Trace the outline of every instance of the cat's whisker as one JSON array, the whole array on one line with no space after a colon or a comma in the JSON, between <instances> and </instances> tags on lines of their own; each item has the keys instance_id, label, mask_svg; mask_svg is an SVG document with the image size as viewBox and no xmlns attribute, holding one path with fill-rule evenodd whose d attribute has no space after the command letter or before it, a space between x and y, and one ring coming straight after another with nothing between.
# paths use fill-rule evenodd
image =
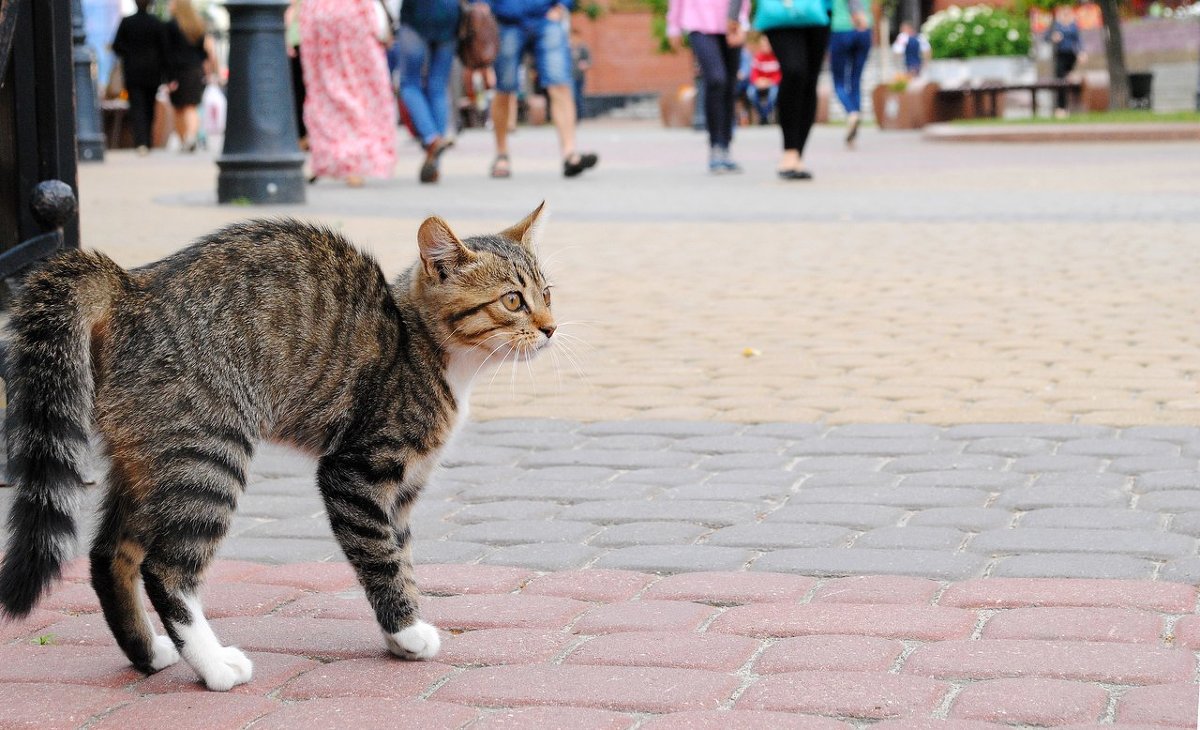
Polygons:
<instances>
[{"instance_id":1,"label":"cat's whisker","mask_svg":"<svg viewBox=\"0 0 1200 730\"><path fill-rule=\"evenodd\" d=\"M574 352L570 341L563 341L559 346L565 359L570 363L579 377L589 389L593 387L591 382L588 376L582 367Z\"/></svg>"}]
</instances>

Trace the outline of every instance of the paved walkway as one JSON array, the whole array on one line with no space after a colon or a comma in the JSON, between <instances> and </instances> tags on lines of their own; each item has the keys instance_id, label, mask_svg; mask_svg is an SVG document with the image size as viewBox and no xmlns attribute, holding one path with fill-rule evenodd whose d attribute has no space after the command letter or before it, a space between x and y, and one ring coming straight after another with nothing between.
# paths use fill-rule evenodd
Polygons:
<instances>
[{"instance_id":1,"label":"paved walkway","mask_svg":"<svg viewBox=\"0 0 1200 730\"><path fill-rule=\"evenodd\" d=\"M571 728L1196 726L1200 571L1200 361L1195 144L945 146L868 129L856 154L840 149L836 130L817 130L809 157L819 182L801 187L772 180L775 132L751 128L738 138L746 176L705 177L701 136L632 125L584 129L605 158L597 174L561 185L546 129L517 134L512 181L486 181L487 138L468 134L447 158L444 184L420 188L409 176L356 191L321 182L304 208L267 210L212 206L214 169L205 159L121 154L81 171L84 241L131 265L160 257L187 239L247 215L293 213L339 226L395 272L413 257L412 233L423 214L439 212L464 234L495 230L548 196L554 212L545 246L571 351L480 384L471 424L415 511L416 557L428 618L443 629L444 654L424 665L387 659L363 598L328 533L308 461L277 447L264 448L205 600L218 632L256 660L256 680L228 695L205 694L184 666L145 679L130 670L104 627L81 565L28 623L0 627L0 726L51 727L469 727ZM400 152L415 174L415 147Z\"/></svg>"}]
</instances>

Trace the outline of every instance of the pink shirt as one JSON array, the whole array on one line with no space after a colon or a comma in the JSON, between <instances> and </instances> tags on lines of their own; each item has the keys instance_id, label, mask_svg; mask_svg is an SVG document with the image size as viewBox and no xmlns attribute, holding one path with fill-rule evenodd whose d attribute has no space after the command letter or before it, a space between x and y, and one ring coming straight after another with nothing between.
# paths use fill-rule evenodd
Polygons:
<instances>
[{"instance_id":1,"label":"pink shirt","mask_svg":"<svg viewBox=\"0 0 1200 730\"><path fill-rule=\"evenodd\" d=\"M711 34L723 34L727 31L730 6L728 0L669 0L666 20L668 37L680 37L684 31ZM739 21L743 27L748 26L749 0L743 0L739 17Z\"/></svg>"}]
</instances>

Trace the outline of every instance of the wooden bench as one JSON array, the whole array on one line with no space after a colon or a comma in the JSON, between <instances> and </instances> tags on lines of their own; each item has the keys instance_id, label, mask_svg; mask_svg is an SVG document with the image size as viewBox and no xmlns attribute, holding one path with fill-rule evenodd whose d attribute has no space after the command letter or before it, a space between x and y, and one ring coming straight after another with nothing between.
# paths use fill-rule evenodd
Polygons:
<instances>
[{"instance_id":1,"label":"wooden bench","mask_svg":"<svg viewBox=\"0 0 1200 730\"><path fill-rule=\"evenodd\" d=\"M1077 108L1082 98L1082 82L1063 79L1061 80L1042 80L1030 83L1008 83L992 81L984 81L956 88L940 88L937 93L939 106L961 109L960 113L956 115L949 110L936 116L952 115L951 118L964 118L995 117L1000 115L999 96L1004 93L1026 91L1030 93L1032 115L1037 117L1037 91L1066 91L1068 96L1068 103L1071 108Z\"/></svg>"}]
</instances>

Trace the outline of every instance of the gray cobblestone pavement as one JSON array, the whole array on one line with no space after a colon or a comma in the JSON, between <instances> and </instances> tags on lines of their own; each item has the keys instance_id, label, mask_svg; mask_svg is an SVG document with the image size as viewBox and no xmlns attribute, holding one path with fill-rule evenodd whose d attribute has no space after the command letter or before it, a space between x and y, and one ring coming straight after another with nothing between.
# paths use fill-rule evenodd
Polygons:
<instances>
[{"instance_id":1,"label":"gray cobblestone pavement","mask_svg":"<svg viewBox=\"0 0 1200 730\"><path fill-rule=\"evenodd\" d=\"M547 570L595 567L664 572L747 569L816 575L895 574L954 580L982 576L1138 578L1200 583L1200 489L1200 428L1110 428L1076 425L970 425L945 428L886 424L827 427L799 424L745 425L704 422L509 420L472 424L454 446L415 510L416 560L423 563L479 563ZM222 556L270 563L340 559L313 483L313 462L279 447L265 447L252 465L252 478ZM0 507L6 508L12 490L0 490Z\"/></svg>"}]
</instances>

